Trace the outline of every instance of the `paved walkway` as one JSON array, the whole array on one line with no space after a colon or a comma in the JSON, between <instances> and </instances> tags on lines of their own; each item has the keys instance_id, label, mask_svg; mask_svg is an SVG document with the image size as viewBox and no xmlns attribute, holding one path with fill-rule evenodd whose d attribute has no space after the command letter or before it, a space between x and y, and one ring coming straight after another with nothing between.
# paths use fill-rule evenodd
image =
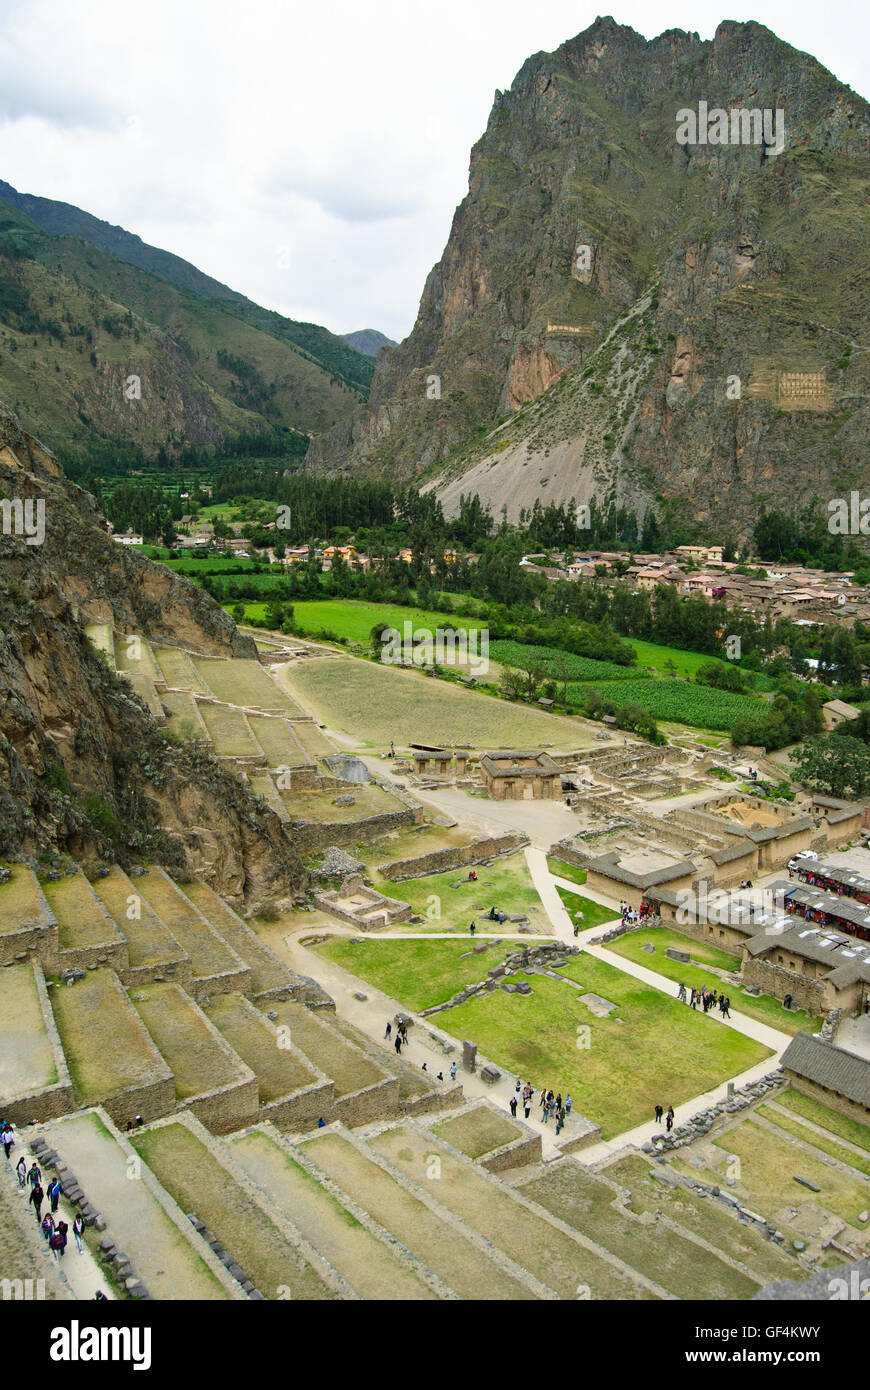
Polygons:
<instances>
[{"instance_id":1,"label":"paved walkway","mask_svg":"<svg viewBox=\"0 0 870 1390\"><path fill-rule=\"evenodd\" d=\"M97 1289L101 1289L109 1300L115 1300L115 1295L100 1266L83 1241L83 1254L78 1253L72 1229L77 1210L61 1196L56 1219L64 1219L69 1227L68 1244L63 1258L57 1261L39 1231L32 1208L27 1205L31 1188L19 1189L16 1175L2 1164L2 1180L14 1190L13 1199L19 1201L27 1222L32 1224L36 1239L31 1242L32 1249L39 1252L38 1259L50 1265L63 1276L74 1300L93 1300ZM42 1131L42 1126L31 1126L20 1132L22 1142L17 1143L13 1152L16 1158L23 1152L29 1164L34 1160L26 1145L27 1141ZM43 1174L43 1187L46 1188L53 1174L53 1169ZM50 1209L50 1202L45 1200L42 1207L43 1217ZM34 1271L34 1278L44 1277L38 1264Z\"/></svg>"}]
</instances>

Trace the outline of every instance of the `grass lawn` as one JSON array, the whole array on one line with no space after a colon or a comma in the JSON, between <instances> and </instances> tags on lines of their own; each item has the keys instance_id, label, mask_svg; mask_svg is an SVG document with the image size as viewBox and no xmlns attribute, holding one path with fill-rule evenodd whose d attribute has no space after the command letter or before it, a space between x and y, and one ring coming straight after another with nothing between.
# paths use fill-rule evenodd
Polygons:
<instances>
[{"instance_id":1,"label":"grass lawn","mask_svg":"<svg viewBox=\"0 0 870 1390\"><path fill-rule=\"evenodd\" d=\"M830 1108L814 1097L807 1095L792 1086L776 1095L776 1103L811 1121L843 1139L864 1149L870 1154L870 1125L861 1123Z\"/></svg>"},{"instance_id":2,"label":"grass lawn","mask_svg":"<svg viewBox=\"0 0 870 1390\"><path fill-rule=\"evenodd\" d=\"M611 907L606 907L582 895L570 891L557 886L557 892L572 921L577 922L576 913L583 913L579 923L581 930L596 927L606 922L611 922L619 917L618 910Z\"/></svg>"},{"instance_id":3,"label":"grass lawn","mask_svg":"<svg viewBox=\"0 0 870 1390\"><path fill-rule=\"evenodd\" d=\"M614 1002L618 1008L607 1018L596 1018L570 987L540 975L531 976L532 996L495 994L471 1000L439 1017L439 1025L458 1037L476 1042L487 1058L536 1085L571 1092L575 1109L601 1126L606 1139L651 1118L654 1104L679 1104L744 1071L771 1055L770 1050L698 1013L585 953L563 971L582 982L586 989ZM590 1033L577 1034L584 1024ZM588 1039L588 1047L577 1046Z\"/></svg>"},{"instance_id":4,"label":"grass lawn","mask_svg":"<svg viewBox=\"0 0 870 1390\"><path fill-rule=\"evenodd\" d=\"M857 1178L853 1179L827 1164L821 1157L816 1158L781 1141L747 1119L716 1142L722 1153L720 1167L726 1164L726 1154L736 1154L742 1162L737 1187L746 1190L753 1208L782 1225L788 1222L781 1214L784 1208L800 1206L807 1202L824 1207L859 1229L858 1214L868 1206L867 1184ZM821 1189L819 1193L810 1192L795 1181L795 1174L808 1178Z\"/></svg>"},{"instance_id":5,"label":"grass lawn","mask_svg":"<svg viewBox=\"0 0 870 1390\"><path fill-rule=\"evenodd\" d=\"M514 945L489 946L478 954L472 954L472 941L369 939L353 945L348 938L336 938L316 949L331 960L403 1004L406 1009L415 1012L444 1002L465 986L483 979L489 969L503 960ZM443 1019L453 1018L453 1011Z\"/></svg>"},{"instance_id":6,"label":"grass lawn","mask_svg":"<svg viewBox=\"0 0 870 1390\"><path fill-rule=\"evenodd\" d=\"M618 1005L606 1020L593 1016L572 987L539 975L530 976L532 996L509 995L500 990L471 1000L438 1016L438 1025L457 1038L471 1039L495 1064L538 1085L571 1092L575 1109L601 1125L606 1139L650 1118L656 1102L676 1105L736 1075L771 1055L768 1049L584 953L565 969L587 988ZM375 940L353 945L342 939L321 948L330 958L415 1011L446 1000L464 985L482 978L507 952L503 945L460 961L463 943ZM578 1033L582 1025L588 1025L589 1034Z\"/></svg>"},{"instance_id":7,"label":"grass lawn","mask_svg":"<svg viewBox=\"0 0 870 1390\"><path fill-rule=\"evenodd\" d=\"M781 1129L870 1177L870 1154L864 1159L835 1141L824 1137L807 1128L798 1118L792 1118L784 1115L765 1104L757 1107L757 1113Z\"/></svg>"},{"instance_id":8,"label":"grass lawn","mask_svg":"<svg viewBox=\"0 0 870 1390\"><path fill-rule=\"evenodd\" d=\"M662 928L652 928L625 936L607 945L607 949L687 987L714 989L717 993L724 987L731 1000L731 1009L788 1033L803 1031L816 1032L821 1026L822 1019L799 1010L786 1010L778 1000L766 995L754 996L745 993L740 985L723 982L720 977L695 964L694 959L729 970L737 970L740 960L713 947ZM664 955L665 948L671 946L690 952L694 962L686 965ZM656 955L650 955L640 948L647 941L656 946Z\"/></svg>"},{"instance_id":9,"label":"grass lawn","mask_svg":"<svg viewBox=\"0 0 870 1390\"><path fill-rule=\"evenodd\" d=\"M420 914L438 909L440 916L427 919L433 930L449 930L453 928L466 932L472 919L476 921L478 930L493 934L518 931L519 924L506 920L502 927L485 917L492 906L504 912L506 916L527 914L530 926L548 933L552 928L521 853L504 860L498 860L490 866L475 866L478 877L473 883L466 880L469 869L463 868L397 883L372 874L376 889L409 904ZM420 924L409 924L409 930L420 930Z\"/></svg>"},{"instance_id":10,"label":"grass lawn","mask_svg":"<svg viewBox=\"0 0 870 1390\"><path fill-rule=\"evenodd\" d=\"M537 747L570 750L594 746L594 726L507 701L417 673L361 660L345 659L339 667L334 659L315 659L286 668L284 684L302 705L330 727L363 740L370 747L386 748L392 739L400 749L425 738L433 743L491 749Z\"/></svg>"},{"instance_id":11,"label":"grass lawn","mask_svg":"<svg viewBox=\"0 0 870 1390\"><path fill-rule=\"evenodd\" d=\"M551 873L579 885L585 884L587 880L587 870L565 862L551 855L547 855L547 865Z\"/></svg>"},{"instance_id":12,"label":"grass lawn","mask_svg":"<svg viewBox=\"0 0 870 1390\"><path fill-rule=\"evenodd\" d=\"M679 676L692 678L699 667L712 659L709 654L704 654L682 650L659 644L631 638L624 639L634 648L637 655L638 667L654 667L659 675L665 675L670 671L670 667L665 670L665 662L672 661Z\"/></svg>"}]
</instances>

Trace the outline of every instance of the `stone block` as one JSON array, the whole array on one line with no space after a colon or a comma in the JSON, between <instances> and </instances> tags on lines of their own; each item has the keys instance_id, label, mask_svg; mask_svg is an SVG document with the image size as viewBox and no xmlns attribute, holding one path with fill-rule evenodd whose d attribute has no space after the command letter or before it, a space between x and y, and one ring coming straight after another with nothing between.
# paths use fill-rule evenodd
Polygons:
<instances>
[{"instance_id":1,"label":"stone block","mask_svg":"<svg viewBox=\"0 0 870 1390\"><path fill-rule=\"evenodd\" d=\"M488 1063L480 1070L480 1077L487 1085L492 1085L499 1081L501 1077L501 1073L492 1063Z\"/></svg>"}]
</instances>

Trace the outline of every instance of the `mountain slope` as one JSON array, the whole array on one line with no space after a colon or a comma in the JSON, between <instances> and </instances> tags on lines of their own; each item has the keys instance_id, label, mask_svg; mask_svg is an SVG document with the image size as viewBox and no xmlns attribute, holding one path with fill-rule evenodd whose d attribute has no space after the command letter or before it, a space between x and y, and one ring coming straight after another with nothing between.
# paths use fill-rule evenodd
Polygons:
<instances>
[{"instance_id":1,"label":"mountain slope","mask_svg":"<svg viewBox=\"0 0 870 1390\"><path fill-rule=\"evenodd\" d=\"M0 201L0 388L28 427L57 446L85 446L93 433L114 441L140 445L147 454L182 444L226 446L238 435L268 433L280 427L306 435L348 417L366 391L372 362L317 325L295 324L224 289L178 258L154 251L135 238L70 209L67 218L48 218L41 200L16 197L16 202ZM123 259L74 233L42 230L29 214L37 210L51 226L107 227L103 243L122 240ZM158 269L143 269L132 260L136 246ZM141 394L131 399L126 382L131 375L138 377ZM67 206L48 203L50 211Z\"/></svg>"},{"instance_id":2,"label":"mountain slope","mask_svg":"<svg viewBox=\"0 0 870 1390\"><path fill-rule=\"evenodd\" d=\"M110 540L92 497L65 479L56 460L0 405L0 497L44 503L44 540L40 545L0 528L0 855L65 851L85 860L105 855L125 862L142 857L203 875L221 892L256 903L284 897L304 880L304 871L277 818L252 796L248 788L207 754L168 742L131 688L112 672L85 636L85 624L111 622L118 632L188 645L205 654L256 657L254 643L240 634L228 614L191 583Z\"/></svg>"},{"instance_id":3,"label":"mountain slope","mask_svg":"<svg viewBox=\"0 0 870 1390\"><path fill-rule=\"evenodd\" d=\"M870 372L865 326L870 302L870 254L866 235L870 107L816 63L756 24L722 23L710 43L676 30L649 41L608 18L555 51L530 57L507 93L497 93L487 130L472 151L468 194L457 210L444 254L427 279L414 329L403 343L380 354L368 405L311 446L306 466L404 475L435 486L451 511L461 492L475 490L513 517L539 495L543 501L615 497L643 508L649 502L746 533L764 500L790 505L819 496L841 496L867 476ZM786 143L780 155L754 144L721 146L677 143L677 111L712 106L785 110ZM793 397L786 373L825 377L818 395Z\"/></svg>"},{"instance_id":4,"label":"mountain slope","mask_svg":"<svg viewBox=\"0 0 870 1390\"><path fill-rule=\"evenodd\" d=\"M374 358L382 346L396 346L396 343L377 330L371 329L364 329L342 335L345 342L358 351L367 356Z\"/></svg>"}]
</instances>

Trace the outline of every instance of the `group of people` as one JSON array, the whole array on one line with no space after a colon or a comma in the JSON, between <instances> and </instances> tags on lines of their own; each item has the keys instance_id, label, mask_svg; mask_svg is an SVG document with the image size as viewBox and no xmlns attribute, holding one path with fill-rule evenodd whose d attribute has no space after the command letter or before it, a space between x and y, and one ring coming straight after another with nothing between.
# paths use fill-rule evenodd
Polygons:
<instances>
[{"instance_id":1,"label":"group of people","mask_svg":"<svg viewBox=\"0 0 870 1390\"><path fill-rule=\"evenodd\" d=\"M542 1112L542 1122L546 1124L550 1116L554 1117L556 1124L556 1134L560 1132L571 1112L573 1101L568 1093L563 1100L561 1093L556 1094L551 1090L544 1087L540 1094L538 1102ZM522 1107L525 1119L529 1119L534 1097L534 1090L530 1083L523 1084L521 1080L517 1079L514 1092L509 1102L509 1109L515 1119L518 1109Z\"/></svg>"},{"instance_id":2,"label":"group of people","mask_svg":"<svg viewBox=\"0 0 870 1390\"><path fill-rule=\"evenodd\" d=\"M688 1003L693 1010L700 1005L706 1015L712 1008L718 1008L723 1018L730 1018L730 997L723 992L712 990L704 990L692 988L688 998L684 983L679 983L678 998L681 1002Z\"/></svg>"},{"instance_id":3,"label":"group of people","mask_svg":"<svg viewBox=\"0 0 870 1390\"><path fill-rule=\"evenodd\" d=\"M407 1046L408 1042L407 1026L404 1021L398 1021L396 1025L396 1032L394 1042L396 1054L400 1054L403 1046ZM393 1031L392 1020L387 1020L384 1037L388 1041L392 1039ZM450 1079L455 1080L457 1072L457 1065L454 1061L449 1070ZM443 1072L439 1071L436 1078L439 1082L445 1080ZM421 1069L428 1073L428 1065L424 1062Z\"/></svg>"},{"instance_id":4,"label":"group of people","mask_svg":"<svg viewBox=\"0 0 870 1390\"><path fill-rule=\"evenodd\" d=\"M739 890L751 889L753 885L751 879L747 879L747 880L739 884Z\"/></svg>"},{"instance_id":5,"label":"group of people","mask_svg":"<svg viewBox=\"0 0 870 1390\"><path fill-rule=\"evenodd\" d=\"M58 1263L63 1256L68 1242L69 1224L57 1214L62 1190L57 1175L43 1188L41 1171L35 1160L29 1170L23 1155L19 1158L16 1170L20 1188L30 1187L28 1204L33 1206L37 1221L48 1244ZM75 1216L72 1229L79 1253L83 1253L84 1220L80 1213ZM47 1198L51 1209L42 1216L42 1204Z\"/></svg>"},{"instance_id":6,"label":"group of people","mask_svg":"<svg viewBox=\"0 0 870 1390\"><path fill-rule=\"evenodd\" d=\"M632 908L630 904L625 902L620 902L620 910L623 927L633 925L646 920L654 918L655 914L652 907L643 900L637 909Z\"/></svg>"},{"instance_id":7,"label":"group of people","mask_svg":"<svg viewBox=\"0 0 870 1390\"><path fill-rule=\"evenodd\" d=\"M672 1105L669 1105L665 1117L666 1130L668 1133L672 1130L674 1123L674 1110ZM660 1104L656 1104L654 1108L656 1124L661 1124L664 1112L663 1108Z\"/></svg>"}]
</instances>

